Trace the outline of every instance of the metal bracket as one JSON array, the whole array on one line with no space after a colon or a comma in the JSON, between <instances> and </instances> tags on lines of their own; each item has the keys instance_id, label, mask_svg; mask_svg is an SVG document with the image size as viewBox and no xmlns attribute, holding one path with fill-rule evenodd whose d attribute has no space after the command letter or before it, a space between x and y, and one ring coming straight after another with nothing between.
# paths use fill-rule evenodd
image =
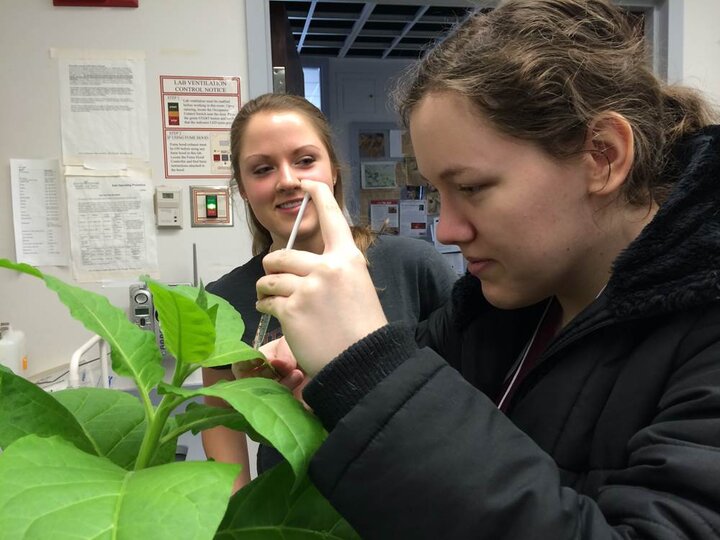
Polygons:
<instances>
[{"instance_id":1,"label":"metal bracket","mask_svg":"<svg viewBox=\"0 0 720 540\"><path fill-rule=\"evenodd\" d=\"M273 77L273 93L286 93L286 82L285 67L283 66L272 67Z\"/></svg>"}]
</instances>

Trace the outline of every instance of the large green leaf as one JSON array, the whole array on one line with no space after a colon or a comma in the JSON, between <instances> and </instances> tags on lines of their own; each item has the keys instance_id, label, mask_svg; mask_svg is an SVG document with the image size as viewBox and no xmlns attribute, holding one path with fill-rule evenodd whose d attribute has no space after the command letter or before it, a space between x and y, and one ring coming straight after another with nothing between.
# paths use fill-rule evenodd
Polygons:
<instances>
[{"instance_id":1,"label":"large green leaf","mask_svg":"<svg viewBox=\"0 0 720 540\"><path fill-rule=\"evenodd\" d=\"M75 540L82 539L135 540L142 539L165 540L190 539L195 540L210 539L222 519L238 468L234 465L212 462L189 462L168 464L133 472L124 470L106 459L83 453L59 438L43 438L29 436L15 442L0 455L0 539Z\"/></svg>"},{"instance_id":2,"label":"large green leaf","mask_svg":"<svg viewBox=\"0 0 720 540\"><path fill-rule=\"evenodd\" d=\"M103 296L66 283L52 276L46 275L29 265L13 263L6 259L0 259L0 266L29 274L44 280L48 288L56 292L61 301L70 309L71 315L91 331L99 335L110 344L113 370L120 375L132 377L143 394L147 395L152 387L162 380L164 371L161 361L161 354L155 342L154 334L141 329L131 322L124 311L114 306Z\"/></svg>"},{"instance_id":3,"label":"large green leaf","mask_svg":"<svg viewBox=\"0 0 720 540\"><path fill-rule=\"evenodd\" d=\"M154 306L157 311L165 342L166 347L177 360L184 364L201 362L210 356L215 346L216 332L208 313L192 300L182 294L148 279L148 285L152 293Z\"/></svg>"},{"instance_id":4,"label":"large green leaf","mask_svg":"<svg viewBox=\"0 0 720 540\"><path fill-rule=\"evenodd\" d=\"M299 403L288 389L275 381L263 378L249 378L240 380L219 382L209 387L192 390L161 384L159 388L161 393L169 393L187 398L195 397L200 395L219 397L244 416L255 432L279 451L290 463L298 481L305 475L311 457L326 437L326 433L320 422Z\"/></svg>"},{"instance_id":5,"label":"large green leaf","mask_svg":"<svg viewBox=\"0 0 720 540\"><path fill-rule=\"evenodd\" d=\"M82 450L93 453L99 453L97 449L73 414L54 398L52 394L46 392L23 378L3 369L0 373L0 448L4 449L16 440L31 434L35 434L46 437L54 435L60 436Z\"/></svg>"},{"instance_id":6,"label":"large green leaf","mask_svg":"<svg viewBox=\"0 0 720 540\"><path fill-rule=\"evenodd\" d=\"M202 367L208 367L232 364L236 362L247 361L264 357L260 352L241 341L245 326L240 315L233 306L221 297L205 292L206 298L199 302L207 302L208 310L217 305L217 311L215 324L216 332L216 339L214 351L208 358L199 363ZM199 297L200 289L187 286L177 286L172 289L194 300Z\"/></svg>"},{"instance_id":7,"label":"large green leaf","mask_svg":"<svg viewBox=\"0 0 720 540\"><path fill-rule=\"evenodd\" d=\"M87 436L98 450L98 455L106 457L116 464L126 469L131 469L135 462L143 437L146 424L143 406L135 396L121 391L97 388L80 388L60 391L54 394L55 398L71 412L82 426Z\"/></svg>"},{"instance_id":8,"label":"large green leaf","mask_svg":"<svg viewBox=\"0 0 720 540\"><path fill-rule=\"evenodd\" d=\"M318 491L305 476L297 490L291 490L294 481L292 471L285 462L260 476L233 496L215 537L216 540L305 540L309 539L336 540L359 540L359 536Z\"/></svg>"},{"instance_id":9,"label":"large green leaf","mask_svg":"<svg viewBox=\"0 0 720 540\"><path fill-rule=\"evenodd\" d=\"M258 433L254 429L248 422L243 415L231 408L212 407L207 405L192 402L187 405L186 411L173 417L175 421L175 429L179 433L171 432L167 435L179 435L185 432L189 431L195 434L208 429L218 426L223 426L238 431L244 432L253 440L270 446L271 442L267 441Z\"/></svg>"}]
</instances>

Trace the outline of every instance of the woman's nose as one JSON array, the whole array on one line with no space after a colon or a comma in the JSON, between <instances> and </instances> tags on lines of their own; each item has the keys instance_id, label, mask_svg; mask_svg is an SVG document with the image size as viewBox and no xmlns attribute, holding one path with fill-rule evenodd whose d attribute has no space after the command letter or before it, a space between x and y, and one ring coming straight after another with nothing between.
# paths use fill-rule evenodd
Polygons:
<instances>
[{"instance_id":1,"label":"woman's nose","mask_svg":"<svg viewBox=\"0 0 720 540\"><path fill-rule=\"evenodd\" d=\"M438 241L444 244L453 245L461 245L472 241L474 237L473 227L465 217L455 209L450 208L450 204L441 204L439 220L435 231Z\"/></svg>"},{"instance_id":2,"label":"woman's nose","mask_svg":"<svg viewBox=\"0 0 720 540\"><path fill-rule=\"evenodd\" d=\"M278 190L294 190L300 188L300 182L292 167L288 165L280 167L279 178L276 186Z\"/></svg>"}]
</instances>

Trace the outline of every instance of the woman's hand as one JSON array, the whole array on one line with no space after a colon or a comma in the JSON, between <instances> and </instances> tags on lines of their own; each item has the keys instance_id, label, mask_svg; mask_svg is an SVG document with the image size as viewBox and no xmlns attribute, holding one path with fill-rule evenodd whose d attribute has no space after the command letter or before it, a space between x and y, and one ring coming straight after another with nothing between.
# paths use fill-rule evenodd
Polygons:
<instances>
[{"instance_id":1,"label":"woman's hand","mask_svg":"<svg viewBox=\"0 0 720 540\"><path fill-rule=\"evenodd\" d=\"M302 401L302 389L308 382L304 373L298 369L296 361L285 339L281 337L262 346L260 350L268 360L259 359L250 361L238 362L232 365L232 371L236 379L241 379L255 377L263 377L276 380L290 390L298 400Z\"/></svg>"},{"instance_id":2,"label":"woman's hand","mask_svg":"<svg viewBox=\"0 0 720 540\"><path fill-rule=\"evenodd\" d=\"M280 320L285 338L302 370L311 377L348 347L387 323L367 268L366 260L355 244L348 225L328 186L322 183L303 179L300 187L309 193L318 216L324 242L324 251L321 255L295 250L278 250L267 255L262 261L267 275L257 282L258 301L256 306L259 311L271 314Z\"/></svg>"}]
</instances>

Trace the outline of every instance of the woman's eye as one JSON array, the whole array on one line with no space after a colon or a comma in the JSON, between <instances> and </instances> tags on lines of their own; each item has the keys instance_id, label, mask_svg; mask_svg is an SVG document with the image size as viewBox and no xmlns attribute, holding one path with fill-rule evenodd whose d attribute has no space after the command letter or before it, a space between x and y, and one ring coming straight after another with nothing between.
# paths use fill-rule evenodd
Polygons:
<instances>
[{"instance_id":1,"label":"woman's eye","mask_svg":"<svg viewBox=\"0 0 720 540\"><path fill-rule=\"evenodd\" d=\"M476 185L458 185L458 191L468 194L474 194L480 192L488 186L485 184L480 184Z\"/></svg>"},{"instance_id":2,"label":"woman's eye","mask_svg":"<svg viewBox=\"0 0 720 540\"><path fill-rule=\"evenodd\" d=\"M311 156L306 156L299 159L297 163L302 166L310 166L315 162L315 158Z\"/></svg>"},{"instance_id":3,"label":"woman's eye","mask_svg":"<svg viewBox=\"0 0 720 540\"><path fill-rule=\"evenodd\" d=\"M267 166L260 166L253 169L253 174L259 176L264 175L271 171L272 169L271 167Z\"/></svg>"}]
</instances>

